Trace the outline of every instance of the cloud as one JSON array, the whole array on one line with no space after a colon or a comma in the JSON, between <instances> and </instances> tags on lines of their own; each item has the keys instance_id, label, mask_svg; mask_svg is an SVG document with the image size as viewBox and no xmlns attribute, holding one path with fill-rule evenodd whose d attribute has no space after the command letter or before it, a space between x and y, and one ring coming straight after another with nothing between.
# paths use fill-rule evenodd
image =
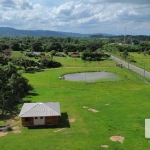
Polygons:
<instances>
[{"instance_id":1,"label":"cloud","mask_svg":"<svg viewBox=\"0 0 150 150\"><path fill-rule=\"evenodd\" d=\"M14 8L15 6L15 2L14 4L13 0L3 0L0 2L1 6L5 7Z\"/></svg>"},{"instance_id":2,"label":"cloud","mask_svg":"<svg viewBox=\"0 0 150 150\"><path fill-rule=\"evenodd\" d=\"M142 5L146 4L150 4L150 0L83 0L84 2L92 4L108 3L115 3L128 4L142 4Z\"/></svg>"},{"instance_id":3,"label":"cloud","mask_svg":"<svg viewBox=\"0 0 150 150\"><path fill-rule=\"evenodd\" d=\"M64 4L55 9L55 10L58 16L59 15L63 15L61 16L65 15L63 16L69 16L74 9L75 7L74 3L75 4L74 2L68 2Z\"/></svg>"},{"instance_id":4,"label":"cloud","mask_svg":"<svg viewBox=\"0 0 150 150\"><path fill-rule=\"evenodd\" d=\"M33 7L29 2L25 1L21 2L21 8L24 9L32 9Z\"/></svg>"},{"instance_id":5,"label":"cloud","mask_svg":"<svg viewBox=\"0 0 150 150\"><path fill-rule=\"evenodd\" d=\"M58 0L56 6L55 1L45 0L42 1L38 0L30 0L30 2L27 0L0 0L0 15L1 17L0 22L1 26L8 26L17 28L22 29L35 29L52 30L72 32L90 33L103 32L115 34L124 34L124 27L127 26L127 32L131 33L131 30L135 30L135 33L150 34L150 30L148 30L150 27L150 11L149 7L150 1L143 0L142 3L137 0L132 1L126 0L71 0L73 1L65 0Z\"/></svg>"},{"instance_id":6,"label":"cloud","mask_svg":"<svg viewBox=\"0 0 150 150\"><path fill-rule=\"evenodd\" d=\"M1 0L0 2L0 6L3 8L7 8L11 9L9 8L16 9L24 9L22 10L27 9L32 9L32 4L25 0Z\"/></svg>"},{"instance_id":7,"label":"cloud","mask_svg":"<svg viewBox=\"0 0 150 150\"><path fill-rule=\"evenodd\" d=\"M149 6L131 6L127 8L123 11L122 10L122 14L121 12L119 16L118 16L120 21L123 22L134 21L132 22L139 23L146 22L150 22L150 16L149 18L150 14L150 11Z\"/></svg>"}]
</instances>

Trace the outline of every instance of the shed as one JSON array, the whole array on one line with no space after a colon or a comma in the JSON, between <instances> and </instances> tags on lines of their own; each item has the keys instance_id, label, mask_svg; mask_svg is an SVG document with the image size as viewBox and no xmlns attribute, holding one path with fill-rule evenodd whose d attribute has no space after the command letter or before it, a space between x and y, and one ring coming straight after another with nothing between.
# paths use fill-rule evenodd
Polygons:
<instances>
[{"instance_id":1,"label":"shed","mask_svg":"<svg viewBox=\"0 0 150 150\"><path fill-rule=\"evenodd\" d=\"M24 103L24 104L19 115L19 117L21 117L22 126L26 126L43 125L57 125L58 123L58 117L61 116L60 109L60 107L59 102L49 102L45 103Z\"/></svg>"},{"instance_id":2,"label":"shed","mask_svg":"<svg viewBox=\"0 0 150 150\"><path fill-rule=\"evenodd\" d=\"M40 56L40 52L32 52L32 56L36 57Z\"/></svg>"},{"instance_id":3,"label":"shed","mask_svg":"<svg viewBox=\"0 0 150 150\"><path fill-rule=\"evenodd\" d=\"M64 57L66 57L65 54L59 52L55 54L55 56Z\"/></svg>"},{"instance_id":4,"label":"shed","mask_svg":"<svg viewBox=\"0 0 150 150\"><path fill-rule=\"evenodd\" d=\"M12 55L12 51L8 49L4 50L1 50L3 51L1 52L7 56L11 56Z\"/></svg>"},{"instance_id":5,"label":"shed","mask_svg":"<svg viewBox=\"0 0 150 150\"><path fill-rule=\"evenodd\" d=\"M79 58L80 56L78 53L74 52L73 54L72 52L69 56L73 58Z\"/></svg>"}]
</instances>

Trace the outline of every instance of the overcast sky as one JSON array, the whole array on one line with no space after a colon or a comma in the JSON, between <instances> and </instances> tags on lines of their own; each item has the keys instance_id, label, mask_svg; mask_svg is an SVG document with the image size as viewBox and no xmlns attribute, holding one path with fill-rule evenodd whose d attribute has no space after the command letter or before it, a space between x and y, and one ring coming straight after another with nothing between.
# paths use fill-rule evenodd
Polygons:
<instances>
[{"instance_id":1,"label":"overcast sky","mask_svg":"<svg viewBox=\"0 0 150 150\"><path fill-rule=\"evenodd\" d=\"M8 27L12 27L18 29L24 29L37 30L37 29L69 32L84 33L101 33L120 34L124 34L126 29L126 34L138 35L141 34L146 35L150 35L150 0L0 0L0 26Z\"/></svg>"}]
</instances>

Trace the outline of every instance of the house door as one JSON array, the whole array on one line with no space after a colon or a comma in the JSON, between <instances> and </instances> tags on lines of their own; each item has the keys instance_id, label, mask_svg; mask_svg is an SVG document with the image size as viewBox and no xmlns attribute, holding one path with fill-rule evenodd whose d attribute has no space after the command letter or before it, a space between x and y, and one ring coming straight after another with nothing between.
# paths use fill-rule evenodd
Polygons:
<instances>
[{"instance_id":1,"label":"house door","mask_svg":"<svg viewBox=\"0 0 150 150\"><path fill-rule=\"evenodd\" d=\"M34 117L34 125L44 125L45 123L45 117Z\"/></svg>"}]
</instances>

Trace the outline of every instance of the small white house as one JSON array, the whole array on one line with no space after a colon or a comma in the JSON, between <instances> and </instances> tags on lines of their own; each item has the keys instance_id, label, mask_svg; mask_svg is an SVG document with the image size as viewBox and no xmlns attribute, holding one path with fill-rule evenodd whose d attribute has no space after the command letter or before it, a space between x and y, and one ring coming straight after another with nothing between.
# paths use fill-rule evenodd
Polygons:
<instances>
[{"instance_id":1,"label":"small white house","mask_svg":"<svg viewBox=\"0 0 150 150\"><path fill-rule=\"evenodd\" d=\"M46 103L24 103L24 104L19 115L20 118L21 116L22 126L26 126L41 125L49 125L58 124L58 117L61 116L60 109L60 107L59 102L50 102Z\"/></svg>"}]
</instances>

